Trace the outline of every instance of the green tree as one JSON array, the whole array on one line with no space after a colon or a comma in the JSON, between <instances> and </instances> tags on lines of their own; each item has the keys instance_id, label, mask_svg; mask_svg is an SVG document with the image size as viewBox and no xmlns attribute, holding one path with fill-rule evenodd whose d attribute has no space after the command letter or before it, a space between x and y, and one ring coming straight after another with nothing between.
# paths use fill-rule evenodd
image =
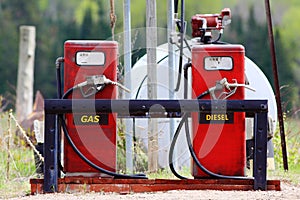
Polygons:
<instances>
[{"instance_id":1,"label":"green tree","mask_svg":"<svg viewBox=\"0 0 300 200\"><path fill-rule=\"evenodd\" d=\"M249 16L247 21L243 21L239 16L233 16L233 22L226 33L225 38L229 41L233 43L239 43L245 46L246 52L246 56L255 62L261 69L267 77L274 89L274 80L272 66L269 43L267 26L266 22L262 23L258 23L255 17L254 12L254 7L252 6L249 11ZM288 110L294 107L297 101L297 89L291 86L295 83L295 79L293 65L290 58L288 51L285 46L285 42L280 35L280 31L276 31L275 38L275 43L277 52L278 70L280 86L285 86L284 93L282 96L282 100L285 104L284 108Z\"/></svg>"},{"instance_id":2,"label":"green tree","mask_svg":"<svg viewBox=\"0 0 300 200\"><path fill-rule=\"evenodd\" d=\"M91 39L93 36L92 32L93 26L93 21L91 13L91 8L87 8L87 11L86 9L85 13L81 27L80 34L80 38L83 39Z\"/></svg>"},{"instance_id":3,"label":"green tree","mask_svg":"<svg viewBox=\"0 0 300 200\"><path fill-rule=\"evenodd\" d=\"M94 30L96 34L98 39L106 40L112 36L110 24L110 13L107 11L110 10L110 9L108 4L103 2L103 0L99 0L97 1L99 9L98 10L98 21L96 21L95 28L95 30Z\"/></svg>"},{"instance_id":4,"label":"green tree","mask_svg":"<svg viewBox=\"0 0 300 200\"><path fill-rule=\"evenodd\" d=\"M2 95L8 92L15 93L14 88L16 84L17 77L18 57L19 48L18 43L20 25L32 25L36 26L37 32L37 41L35 61L35 79L34 84L35 90L40 90L46 98L52 98L56 96L55 75L55 70L54 63L56 58L63 55L63 45L66 40L71 39L105 39L110 38L111 34L109 12L110 8L109 1L97 0L87 0L83 1L75 0L41 0L37 1L33 0L22 1L18 0L0 0L0 23L1 27L0 32L0 48L1 52L0 57L0 76L2 83L0 86L0 94ZM274 0L271 7L276 10L283 5L286 5L282 11L283 17L281 21L277 19L278 30L276 33L276 46L278 59L280 83L286 85L293 85L300 86L299 50L300 42L298 31L299 29L299 24L297 20L300 16L298 11L300 4L298 0L292 0L285 4L280 0ZM224 41L243 44L246 48L246 54L260 66L269 79L271 83L273 78L270 58L266 24L258 21L255 15L252 7L248 20L243 20L245 16L232 16L232 24L225 29ZM241 4L242 0L218 0L213 2L209 0L200 1L185 1L185 18L188 24L187 34L190 35L190 17L197 13L219 13L223 7L229 7L234 8L234 5ZM146 19L146 2L138 0L131 0L131 14L132 28L144 28ZM145 34L143 30L138 33L132 31L134 55L133 56L133 63L145 53ZM167 17L167 1L157 1L158 27L166 28ZM115 4L117 19L115 34L122 33L123 29L123 1L116 0ZM159 42L165 42L167 37L163 33L160 37ZM255 0L251 0L243 6L254 5ZM298 99L294 95L284 95L293 99ZM295 100L286 100L289 102L295 104ZM275 16L279 12L274 12ZM121 37L119 42L123 42Z\"/></svg>"},{"instance_id":5,"label":"green tree","mask_svg":"<svg viewBox=\"0 0 300 200\"><path fill-rule=\"evenodd\" d=\"M284 42L282 39L280 32L277 28L276 31L275 38L276 54L279 77L280 86L282 87L281 92L281 97L284 104L284 109L285 107L286 111L298 109L296 105L299 104L298 95L299 91L298 87L294 87L296 82L295 71L293 67L293 63L291 62L290 55L286 53L288 52L286 48L285 47Z\"/></svg>"},{"instance_id":6,"label":"green tree","mask_svg":"<svg viewBox=\"0 0 300 200\"><path fill-rule=\"evenodd\" d=\"M0 95L5 94L5 97L8 96L12 97L11 102L15 99L11 96L15 96L15 91L17 76L18 59L19 45L18 46L19 38L19 25L35 25L39 23L40 19L38 10L34 0L23 1L13 0L3 0L0 4L0 23L1 27L0 32L0 52L1 50L0 59L1 64L0 67L0 78L2 82L0 86Z\"/></svg>"}]
</instances>

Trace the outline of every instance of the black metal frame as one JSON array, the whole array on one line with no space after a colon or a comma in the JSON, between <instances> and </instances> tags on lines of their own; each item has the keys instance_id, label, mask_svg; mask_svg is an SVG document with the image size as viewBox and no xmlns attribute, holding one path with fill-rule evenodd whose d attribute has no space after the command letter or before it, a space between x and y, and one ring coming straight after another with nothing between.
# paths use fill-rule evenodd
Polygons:
<instances>
[{"instance_id":1,"label":"black metal frame","mask_svg":"<svg viewBox=\"0 0 300 200\"><path fill-rule=\"evenodd\" d=\"M267 137L268 115L268 107L267 100L115 100L105 99L99 100L75 99L71 100L67 99L45 99L45 134L44 153L45 157L44 170L44 193L58 192L58 178L60 177L59 162L59 125L58 115L68 113L77 112L86 112L117 113L119 117L154 117L158 118L167 117L179 117L181 113L188 112L196 112L222 111L245 112L247 116L254 117L254 151L253 164L254 190L267 190L266 172L267 166Z\"/></svg>"}]
</instances>

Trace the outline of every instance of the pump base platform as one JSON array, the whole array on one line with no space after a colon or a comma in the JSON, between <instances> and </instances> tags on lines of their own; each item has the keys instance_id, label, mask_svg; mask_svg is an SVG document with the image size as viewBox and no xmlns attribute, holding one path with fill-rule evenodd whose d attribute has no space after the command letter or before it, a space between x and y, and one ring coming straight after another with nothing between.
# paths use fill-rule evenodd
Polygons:
<instances>
[{"instance_id":1,"label":"pump base platform","mask_svg":"<svg viewBox=\"0 0 300 200\"><path fill-rule=\"evenodd\" d=\"M254 180L243 180L221 179L190 179L186 180L160 179L123 179L101 178L72 177L71 177L67 177L58 179L58 192L76 193L77 192L113 192L123 194L133 193L150 192L162 191L177 190L243 190L241 191L253 190ZM43 188L44 179L30 179L31 189L31 195L44 193ZM267 180L267 190L273 190L280 191L281 189L279 180Z\"/></svg>"}]
</instances>

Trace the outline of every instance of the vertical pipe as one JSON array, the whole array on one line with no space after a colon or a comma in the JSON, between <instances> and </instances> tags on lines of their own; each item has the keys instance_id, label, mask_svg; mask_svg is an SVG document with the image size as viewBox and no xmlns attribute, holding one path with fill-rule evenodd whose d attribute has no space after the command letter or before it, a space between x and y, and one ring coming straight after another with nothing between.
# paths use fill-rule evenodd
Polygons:
<instances>
[{"instance_id":1,"label":"vertical pipe","mask_svg":"<svg viewBox=\"0 0 300 200\"><path fill-rule=\"evenodd\" d=\"M175 90L176 92L180 90L179 89L181 81L182 66L183 56L183 42L185 38L184 39L185 29L185 23L184 19L185 9L184 0L181 0L181 9L180 26L180 50L179 67L177 81L176 87Z\"/></svg>"},{"instance_id":2,"label":"vertical pipe","mask_svg":"<svg viewBox=\"0 0 300 200\"><path fill-rule=\"evenodd\" d=\"M147 40L146 45L147 43L147 66L148 82L147 86L148 92L148 99L157 99L157 60L156 56L157 36L157 27L156 4L156 0L146 0L146 30ZM157 123L157 119L150 118L148 124L148 170L151 172L157 171L158 167L158 138Z\"/></svg>"},{"instance_id":3,"label":"vertical pipe","mask_svg":"<svg viewBox=\"0 0 300 200\"><path fill-rule=\"evenodd\" d=\"M131 64L132 66L131 57L131 19L130 4L130 0L125 0L124 3L124 66L125 68L124 73L125 85L127 88L131 90ZM132 138L132 119L125 119L125 123L126 145L126 171L130 173L134 172L133 171L133 158L132 147L133 143ZM131 93L126 93L125 96L126 100L131 98Z\"/></svg>"},{"instance_id":4,"label":"vertical pipe","mask_svg":"<svg viewBox=\"0 0 300 200\"><path fill-rule=\"evenodd\" d=\"M276 58L276 54L274 38L272 25L272 21L270 8L270 4L269 0L265 0L266 13L267 17L268 25L269 39L272 62L272 65L274 80L275 89L276 95L275 94L277 104L278 114L280 132L281 140L282 154L283 158L284 170L288 171L288 164L287 155L286 144L284 128L284 124L282 111L281 102L281 98L279 85L278 72L278 67Z\"/></svg>"},{"instance_id":5,"label":"vertical pipe","mask_svg":"<svg viewBox=\"0 0 300 200\"><path fill-rule=\"evenodd\" d=\"M169 38L171 37L171 33L172 35L175 31L175 27L174 18L175 17L174 10L174 0L168 0L167 13L168 11L168 25L167 23L168 30L167 34L168 44L168 64L169 84L169 99L174 99L174 92L173 88L174 88L175 64L174 51L174 47ZM172 140L175 130L174 119L172 118L170 118L170 123L169 127L170 133L170 141ZM175 154L176 156L176 152L175 150Z\"/></svg>"}]
</instances>

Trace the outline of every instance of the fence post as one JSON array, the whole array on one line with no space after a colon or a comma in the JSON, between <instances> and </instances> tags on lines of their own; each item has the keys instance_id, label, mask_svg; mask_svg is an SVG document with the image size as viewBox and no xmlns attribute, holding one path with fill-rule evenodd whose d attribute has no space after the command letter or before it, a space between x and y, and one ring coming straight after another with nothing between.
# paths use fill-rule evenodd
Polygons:
<instances>
[{"instance_id":1,"label":"fence post","mask_svg":"<svg viewBox=\"0 0 300 200\"><path fill-rule=\"evenodd\" d=\"M33 98L33 93L34 71L34 63L35 49L36 43L35 45L36 30L34 26L20 26L20 31L19 52L18 75L17 81L16 108L16 114L18 121L22 121L32 112Z\"/></svg>"}]
</instances>

